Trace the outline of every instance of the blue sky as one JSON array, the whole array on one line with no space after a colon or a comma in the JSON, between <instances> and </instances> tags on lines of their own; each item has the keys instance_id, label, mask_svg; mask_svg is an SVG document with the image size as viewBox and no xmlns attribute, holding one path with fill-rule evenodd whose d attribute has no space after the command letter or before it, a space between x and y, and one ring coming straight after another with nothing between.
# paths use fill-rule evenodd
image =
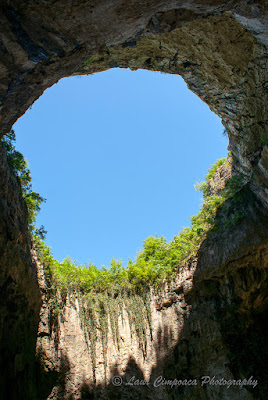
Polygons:
<instances>
[{"instance_id":1,"label":"blue sky","mask_svg":"<svg viewBox=\"0 0 268 400\"><path fill-rule=\"evenodd\" d=\"M222 135L223 129L220 120L198 97L188 90L182 78L178 76L140 70L136 71L115 69L89 76L65 78L46 91L14 126L17 138L17 148L29 160L33 181L33 188L47 199L38 218L38 225L43 224L48 232L46 241L56 258L60 261L68 255L80 263L93 262L98 266L109 265L111 258L122 259L125 264L129 258L135 258L138 250L142 248L143 240L150 235L163 235L170 240L182 227L189 226L189 217L199 211L201 203L201 194L195 191L193 186L196 181L203 179L210 165L218 159L227 155L227 139Z\"/></svg>"}]
</instances>

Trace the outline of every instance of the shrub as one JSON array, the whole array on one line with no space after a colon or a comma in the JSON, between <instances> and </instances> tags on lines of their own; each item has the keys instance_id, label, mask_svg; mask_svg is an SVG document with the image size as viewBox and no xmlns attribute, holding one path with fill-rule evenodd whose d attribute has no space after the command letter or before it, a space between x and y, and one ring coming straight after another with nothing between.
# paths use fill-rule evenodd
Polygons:
<instances>
[{"instance_id":1,"label":"shrub","mask_svg":"<svg viewBox=\"0 0 268 400\"><path fill-rule=\"evenodd\" d=\"M43 226L35 229L36 216L44 199L37 193L32 190L31 176L28 164L22 155L14 148L15 134L12 130L1 143L7 149L8 162L15 178L19 181L21 190L29 211L29 230L33 235L33 239L38 257L44 268L47 285L47 297L52 319L59 314L60 310L58 293L63 298L67 293L72 294L79 300L80 313L85 332L91 343L93 369L95 364L95 343L97 339L97 326L100 327L102 342L105 349L107 340L108 318L109 318L115 343L119 341L118 320L124 306L128 314L131 326L135 328L141 348L146 352L146 337L147 321L150 327L151 320L150 307L150 287L160 285L166 280L170 280L186 260L197 251L210 229L215 226L215 219L217 211L228 197L235 199L245 182L243 174L234 176L226 182L225 188L220 196L212 196L209 192L209 181L226 159L221 159L211 166L204 181L197 184L196 188L203 192L203 202L200 212L196 215L191 217L191 226L184 229L169 242L163 236L155 237L151 236L144 240L144 246L134 261L130 259L125 269L120 260L112 260L109 268L103 267L99 269L93 264L80 265L68 257L61 262L54 258L49 247L45 244L44 239L46 233ZM235 212L231 222L226 221L226 225L237 222L241 217L241 213Z\"/></svg>"},{"instance_id":2,"label":"shrub","mask_svg":"<svg viewBox=\"0 0 268 400\"><path fill-rule=\"evenodd\" d=\"M210 196L209 187L209 181L212 179L216 172L223 164L227 159L228 158L222 158L218 160L217 161L217 162L212 165L208 171L207 175L205 177L205 181L198 182L194 185L195 189L195 190L200 191L202 192L204 199Z\"/></svg>"},{"instance_id":3,"label":"shrub","mask_svg":"<svg viewBox=\"0 0 268 400\"><path fill-rule=\"evenodd\" d=\"M168 243L164 237L148 237L144 242L143 248L135 260L129 260L127 267L123 267L121 261L116 260L112 260L109 268L98 269L94 264L79 265L67 257L61 264L50 255L47 248L44 243L40 248L40 237L39 240L39 250L41 250L41 259L43 248L45 251L45 261L48 260L50 264L51 274L56 284L61 290L73 292L79 291L83 296L90 292L99 293L120 293L123 291L139 290L146 287L157 286L165 280L171 279L171 278L181 264L191 255L197 251L200 245L206 236L207 232L214 226L215 222L216 212L226 199L234 195L244 185L244 178L242 174L231 177L226 184L225 190L219 195L215 196L209 195L204 189L203 193L204 201L200 211L197 215L191 217L191 227L185 228ZM211 179L219 167L224 163L225 159L220 159L211 167L206 177L206 182L202 183L202 187L208 185L209 179Z\"/></svg>"},{"instance_id":4,"label":"shrub","mask_svg":"<svg viewBox=\"0 0 268 400\"><path fill-rule=\"evenodd\" d=\"M27 206L28 210L28 221L29 231L32 235L34 233L37 215L40 210L41 204L46 201L39 193L33 191L31 182L32 180L28 163L20 152L16 151L14 143L15 143L15 133L12 129L11 132L5 135L1 142L5 148L7 153L7 158L9 166L14 176L19 182L21 192ZM45 232L41 226L43 237ZM40 229L38 233L41 233Z\"/></svg>"},{"instance_id":5,"label":"shrub","mask_svg":"<svg viewBox=\"0 0 268 400\"><path fill-rule=\"evenodd\" d=\"M79 265L68 257L60 263L53 256L50 250L43 241L46 233L43 226L39 229L35 229L36 216L44 199L37 193L32 190L31 176L28 164L21 153L14 149L15 134L13 129L2 142L7 151L9 165L15 177L19 180L22 193L29 211L29 229L33 236L39 259L43 264L52 293L57 286L62 292L79 292L83 295L90 293L110 293L117 294L123 291L139 290L145 287L156 286L165 280L171 278L181 264L192 254L197 250L207 233L214 225L217 210L226 199L232 196L241 189L245 182L242 174L234 176L226 182L225 188L220 196L213 196L209 194L208 185L210 180L227 159L221 158L211 166L205 178L205 182L198 183L195 187L203 192L204 201L200 211L197 215L191 217L191 226L184 229L168 243L164 237L150 237L146 239L142 250L134 260L129 260L128 265L124 268L121 261L112 260L109 268L98 269L94 264Z\"/></svg>"}]
</instances>

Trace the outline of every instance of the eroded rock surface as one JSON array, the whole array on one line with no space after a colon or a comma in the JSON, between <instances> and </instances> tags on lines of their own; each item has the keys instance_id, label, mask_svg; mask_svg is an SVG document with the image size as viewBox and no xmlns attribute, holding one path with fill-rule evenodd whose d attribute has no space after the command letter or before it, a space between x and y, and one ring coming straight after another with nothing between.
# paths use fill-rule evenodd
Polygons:
<instances>
[{"instance_id":1,"label":"eroded rock surface","mask_svg":"<svg viewBox=\"0 0 268 400\"><path fill-rule=\"evenodd\" d=\"M230 137L230 148L236 159L237 167L249 176L262 175L256 184L252 183L252 188L267 202L267 178L260 167L262 146L261 139L266 135L265 130L267 119L267 52L267 4L263 1L214 2L206 1L169 1L149 0L145 2L137 0L129 2L119 1L71 1L67 0L39 1L2 1L1 10L1 66L0 97L2 110L0 124L1 133L9 131L12 125L41 94L47 88L63 77L76 73L90 73L116 67L136 69L140 68L178 74L184 78L190 89L206 102L215 113L221 117ZM262 184L261 190L256 189Z\"/></svg>"},{"instance_id":2,"label":"eroded rock surface","mask_svg":"<svg viewBox=\"0 0 268 400\"><path fill-rule=\"evenodd\" d=\"M126 316L122 332L123 338L118 356L111 341L108 347L109 366L104 377L103 353L99 345L96 385L92 385L89 349L83 338L76 303L66 303L57 327L51 331L46 304L46 289L42 271L37 269L27 231L27 211L6 163L5 153L1 150L0 204L1 328L1 396L9 399L74 398L94 398L203 399L264 399L268 397L267 390L264 386L265 369L264 318L267 308L265 301L265 268L267 264L268 142L267 123L267 5L265 1L218 1L104 0L2 0L0 7L0 135L9 131L12 125L45 90L63 77L97 72L116 67L136 69L140 68L182 75L190 89L206 102L215 113L221 117L230 139L229 147L234 159L233 171L245 173L248 184L242 195L243 201L236 206L229 204L224 215L222 230L211 235L203 244L196 259L184 268L185 276L178 276L173 288L167 288L160 298L153 298L151 305L153 318L153 342L150 336L147 345L148 355L146 359L137 345L135 335L129 336L129 326ZM224 387L162 389L157 391L146 386L130 390L125 385L117 389L109 380L117 370L126 378L135 375L142 379L161 374L166 377L192 377L209 374L248 378L252 375L259 380L259 386L253 390L232 388L228 393ZM35 364L34 357L41 298L44 302L41 311L37 346L40 360ZM238 221L234 209L244 215Z\"/></svg>"},{"instance_id":3,"label":"eroded rock surface","mask_svg":"<svg viewBox=\"0 0 268 400\"><path fill-rule=\"evenodd\" d=\"M92 358L92 342L87 339L79 311L81 306L76 297L68 297L63 307L62 312L51 335L45 335L48 327L48 310L45 302L39 329L38 346L44 368L58 373L58 378L51 391L49 399L73 398L122 399L192 399L266 399L268 391L266 378L265 321L267 310L267 281L268 249L267 245L268 213L246 186L241 192L244 208L240 205L239 209L246 215L237 222L226 224L227 216L232 222L233 208L225 212L225 218L221 217L222 225L204 241L196 257L191 258L179 271L174 281L166 285L158 294L151 292L151 324L147 323L146 334L146 346L142 345L125 308L118 319L119 343L114 340L112 330L109 324L107 344L104 345L101 327L97 322L97 340L95 346L96 365ZM224 380L252 379L258 382L258 386L245 385L241 388L234 385L228 388L227 385L202 385L203 376ZM171 385L160 384L161 376L166 380L196 381L196 385ZM225 227L222 235L217 232Z\"/></svg>"},{"instance_id":4,"label":"eroded rock surface","mask_svg":"<svg viewBox=\"0 0 268 400\"><path fill-rule=\"evenodd\" d=\"M41 301L40 291L38 286L37 269L31 253L31 243L28 233L27 208L20 193L18 181L11 172L8 165L5 149L0 144L0 291L1 295L0 310L0 398L5 399L27 398L30 394L36 393L35 382L35 345L38 326Z\"/></svg>"}]
</instances>

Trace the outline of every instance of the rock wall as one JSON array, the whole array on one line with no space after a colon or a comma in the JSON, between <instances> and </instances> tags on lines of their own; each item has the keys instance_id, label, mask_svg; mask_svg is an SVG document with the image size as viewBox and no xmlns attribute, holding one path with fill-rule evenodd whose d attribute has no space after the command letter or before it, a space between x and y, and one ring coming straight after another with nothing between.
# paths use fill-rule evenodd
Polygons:
<instances>
[{"instance_id":1,"label":"rock wall","mask_svg":"<svg viewBox=\"0 0 268 400\"><path fill-rule=\"evenodd\" d=\"M26 399L30 394L34 395L36 390L35 383L35 345L39 319L39 314L41 303L41 297L38 285L36 264L32 257L30 237L28 233L27 208L20 193L18 181L11 172L8 165L5 149L0 145L0 291L1 295L0 312L0 399L18 399L18 392L21 399Z\"/></svg>"},{"instance_id":2,"label":"rock wall","mask_svg":"<svg viewBox=\"0 0 268 400\"><path fill-rule=\"evenodd\" d=\"M228 157L227 158L224 162L216 171L208 183L208 191L210 195L218 195L222 193L225 188L226 182L232 177L233 167L233 162L232 158Z\"/></svg>"},{"instance_id":3,"label":"rock wall","mask_svg":"<svg viewBox=\"0 0 268 400\"><path fill-rule=\"evenodd\" d=\"M63 77L75 74L91 73L115 67L136 69L140 68L178 74L184 78L190 89L206 102L215 113L221 117L230 137L230 149L235 157L237 168L252 178L252 188L267 203L267 176L260 165L267 163L266 153L262 153L262 139L266 144L267 108L267 4L263 1L237 1L233 2L193 0L187 2L171 0L149 0L145 3L139 0L134 0L129 3L121 0L111 1L77 1L61 0L55 1L3 0L1 7L1 33L0 98L2 111L0 121L0 133L8 132L12 125L43 92L47 88Z\"/></svg>"},{"instance_id":4,"label":"rock wall","mask_svg":"<svg viewBox=\"0 0 268 400\"><path fill-rule=\"evenodd\" d=\"M222 225L218 229L223 231L220 235L217 230L213 231L202 245L197 256L192 258L180 269L174 281L164 286L159 293L151 292L151 325L148 321L146 332L146 346L142 345L124 307L118 321L119 333L119 343L114 340L110 324L108 331L108 341L104 345L100 323L97 323L96 360L95 368L92 359L92 343L85 334L79 310L81 305L75 296L67 297L57 322L49 336L48 309L45 301L39 328L37 345L45 370L57 372L58 377L47 399L140 399L217 399L266 399L268 392L266 376L265 325L268 304L266 291L268 258L267 236L268 218L267 212L246 186L241 193L242 199L239 208L246 216L226 229L226 218L231 220L234 212L233 206L221 216ZM246 384L243 388L235 386L202 384L203 376L208 376L226 380L251 379L258 382L256 388ZM197 381L192 385L164 385L161 376L168 381L180 380Z\"/></svg>"},{"instance_id":5,"label":"rock wall","mask_svg":"<svg viewBox=\"0 0 268 400\"><path fill-rule=\"evenodd\" d=\"M115 67L136 69L140 68L182 75L191 90L207 103L214 112L221 117L230 139L229 148L234 157L233 171L245 173L249 182L239 204L230 204L222 218L222 230L213 233L203 244L196 259L184 267L185 276L179 275L171 288L167 288L159 298L154 297L151 304L153 320L152 339L149 335L147 346L148 356L143 356L134 333L131 338L127 316L121 322L123 339L118 353L110 341L108 348L108 368L104 375L102 346L98 347L98 365L95 379L91 373L90 350L83 338L76 302L69 299L56 326L49 325L46 303L46 288L41 269L37 268L27 231L27 210L19 193L18 186L9 171L4 150L0 148L0 218L1 314L0 337L1 397L11 399L74 398L113 398L210 399L227 398L266 399L265 374L264 317L267 307L265 300L265 269L267 262L268 145L267 140L267 3L263 1L155 0L140 1L108 0L2 0L0 7L0 136L8 132L13 124L46 89L65 76L98 72ZM254 390L221 387L217 386L177 388L162 387L156 391L150 386L130 388L123 385L118 388L111 384L111 376L120 371L124 379L134 375L148 379L160 374L168 378L173 376L189 378L209 374L248 378L252 375L260 382ZM238 222L234 209L244 215ZM36 339L38 352L35 361Z\"/></svg>"}]
</instances>

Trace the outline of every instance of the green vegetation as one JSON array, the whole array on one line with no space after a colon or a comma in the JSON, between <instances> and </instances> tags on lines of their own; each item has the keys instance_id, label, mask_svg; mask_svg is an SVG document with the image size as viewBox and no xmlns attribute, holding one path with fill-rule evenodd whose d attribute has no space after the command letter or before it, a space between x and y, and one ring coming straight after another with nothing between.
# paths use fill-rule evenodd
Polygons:
<instances>
[{"instance_id":1,"label":"green vegetation","mask_svg":"<svg viewBox=\"0 0 268 400\"><path fill-rule=\"evenodd\" d=\"M40 206L46 200L36 192L32 190L31 177L28 163L20 152L16 151L14 143L15 141L15 133L12 129L11 132L5 135L1 142L7 151L7 155L8 163L12 172L14 175L14 179L18 179L22 194L27 206L28 210L28 217L29 231L32 235L34 233L36 221L37 214L40 210ZM42 226L41 228L38 229L39 234L43 237L45 232Z\"/></svg>"},{"instance_id":2,"label":"green vegetation","mask_svg":"<svg viewBox=\"0 0 268 400\"><path fill-rule=\"evenodd\" d=\"M65 298L67 294L77 299L79 304L79 311L86 338L90 346L93 369L94 372L96 365L96 342L99 336L103 346L103 350L107 348L108 332L108 325L110 321L113 340L116 346L119 347L119 317L123 314L124 310L127 313L131 328L137 335L141 349L146 353L146 336L151 329L150 292L147 285L145 288L132 285L128 278L128 273L127 269L123 268L121 262L117 262L112 259L110 270L105 269L104 266L100 271L94 264L80 266L69 258L67 258L60 263L53 256L49 248L39 236L35 234L34 241L39 261L43 265L46 277L51 321L54 321L60 311L60 301Z\"/></svg>"},{"instance_id":3,"label":"green vegetation","mask_svg":"<svg viewBox=\"0 0 268 400\"><path fill-rule=\"evenodd\" d=\"M195 189L198 191L204 192L203 193L204 200L210 196L209 187L209 182L215 174L216 172L223 164L228 159L224 158L221 158L214 163L209 170L207 175L205 177L205 181L203 182L199 182L195 184Z\"/></svg>"},{"instance_id":4,"label":"green vegetation","mask_svg":"<svg viewBox=\"0 0 268 400\"><path fill-rule=\"evenodd\" d=\"M212 196L209 192L209 182L217 170L226 162L225 158L219 159L209 170L205 178L205 182L199 182L195 188L203 192L204 201L200 211L197 215L191 217L191 226L184 229L168 243L164 237L148 237L144 242L144 247L138 255L135 260L129 260L127 267L123 267L121 261L112 260L109 269L103 267L99 270L94 264L80 265L68 258L60 262L54 259L49 249L42 240L44 236L43 226L39 229L35 229L36 216L44 199L37 193L32 190L31 177L27 161L23 158L22 154L16 151L14 146L15 134L12 130L6 137L3 144L7 150L8 161L15 176L19 179L23 196L26 202L29 212L29 224L30 232L34 233L34 239L39 256L53 285L63 292L78 292L86 296L89 292L100 293L120 293L122 289L125 291L142 290L146 287L158 286L165 280L169 280L183 262L192 254L196 252L209 230L213 227L217 210L227 198L231 196L244 185L244 179L242 175L237 175L231 178L226 184L225 190L220 195Z\"/></svg>"},{"instance_id":5,"label":"green vegetation","mask_svg":"<svg viewBox=\"0 0 268 400\"><path fill-rule=\"evenodd\" d=\"M164 280L170 280L181 264L186 261L189 256L195 253L204 239L207 233L214 225L217 210L227 198L232 196L235 192L241 188L244 183L243 177L239 175L235 176L227 182L225 191L220 195L214 196L209 195L208 183L218 169L227 159L220 159L211 167L206 177L206 182L199 183L198 189L203 191L204 201L200 212L196 215L191 217L191 227L185 228L168 243L164 237L148 237L144 242L144 247L135 260L129 260L127 267L123 267L120 261L112 260L111 265L109 269L103 267L99 270L94 264L80 265L68 258L67 258L60 263L51 256L49 263L51 273L53 280L61 291L66 292L78 292L84 295L92 292L97 293L115 293L117 295L123 291L143 290L152 286L156 287L161 284ZM39 245L39 254L43 253L48 254L49 250L41 240ZM43 263L47 260L42 259Z\"/></svg>"},{"instance_id":6,"label":"green vegetation","mask_svg":"<svg viewBox=\"0 0 268 400\"><path fill-rule=\"evenodd\" d=\"M84 60L84 65L89 67L91 64L93 60L93 57L90 57L90 58L85 61Z\"/></svg>"},{"instance_id":7,"label":"green vegetation","mask_svg":"<svg viewBox=\"0 0 268 400\"><path fill-rule=\"evenodd\" d=\"M233 196L244 184L244 176L238 175L231 178L226 184L225 190L219 195L211 196L208 192L208 182L226 159L221 159L211 167L206 177L205 185L200 185L206 189L202 207L199 213L191 218L191 224L190 228L185 228L168 243L164 237L149 237L144 242L144 247L135 260L130 260L125 269L120 261L112 260L110 268L98 269L94 264L80 265L68 258L61 263L54 259L49 249L39 237L34 238L40 261L44 266L51 285L51 294L55 293L55 287L59 290L62 298L68 293L74 295L78 299L81 319L91 350L93 369L95 368L95 362L96 343L98 334L105 350L107 344L108 326L109 320L115 345L118 345L119 317L126 311L132 328L136 333L142 349L146 354L146 337L151 329L150 294L150 288L160 286L165 281L169 281L188 258L195 253L211 228L215 227L215 219L217 211L229 197ZM238 221L242 216L236 211L229 221L225 221L226 226ZM57 314L57 302L51 302Z\"/></svg>"},{"instance_id":8,"label":"green vegetation","mask_svg":"<svg viewBox=\"0 0 268 400\"><path fill-rule=\"evenodd\" d=\"M86 337L90 342L93 367L95 369L95 345L98 336L101 340L105 349L106 347L109 321L111 327L114 343L118 345L119 337L119 317L126 311L132 328L136 333L139 339L141 348L146 352L146 336L151 328L150 297L150 290L161 286L164 281L169 281L183 264L191 255L195 254L208 233L216 224L216 213L226 200L238 192L245 183L243 175L235 175L226 183L224 191L217 195L211 195L209 188L209 182L216 172L227 160L223 158L212 165L207 174L205 182L199 182L195 187L203 192L203 202L200 212L196 215L191 217L191 226L184 229L169 242L163 237L149 237L144 242L144 246L135 260L129 260L127 267L123 267L121 261L112 260L110 267L98 269L94 264L80 265L68 258L59 263L53 256L49 247L45 244L43 227L35 229L36 216L44 199L37 193L32 191L31 178L28 164L20 153L15 150L14 145L15 135L13 131L2 141L8 153L8 161L15 177L19 180L22 193L29 211L29 229L33 236L35 246L39 261L43 265L46 278L48 299L52 320L60 313L60 303L65 299L67 294L78 300L80 314ZM226 226L241 218L240 212L235 212L232 222L226 220Z\"/></svg>"}]
</instances>

